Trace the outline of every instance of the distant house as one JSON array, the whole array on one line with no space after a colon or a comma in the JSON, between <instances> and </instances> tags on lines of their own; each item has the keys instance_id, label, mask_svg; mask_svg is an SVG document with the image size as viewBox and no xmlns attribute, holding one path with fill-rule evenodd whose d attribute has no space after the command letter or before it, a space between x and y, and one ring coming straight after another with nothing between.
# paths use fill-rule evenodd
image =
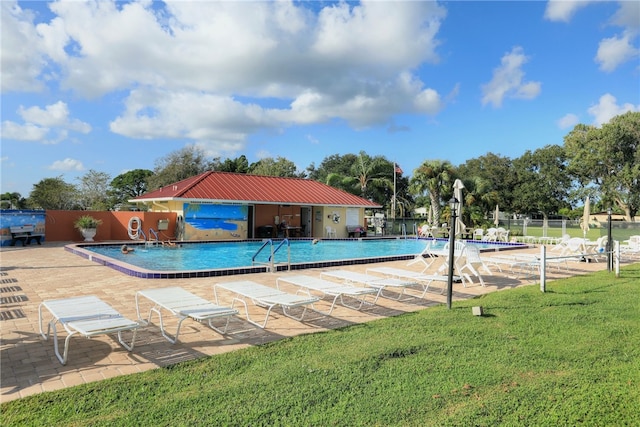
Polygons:
<instances>
[{"instance_id":1,"label":"distant house","mask_svg":"<svg viewBox=\"0 0 640 427\"><path fill-rule=\"evenodd\" d=\"M595 212L591 213L590 218L590 223L599 226L604 226L608 221L608 211L603 211L601 212ZM625 215L612 213L611 218L612 222L617 221L626 221ZM636 217L631 219L635 222L640 221L640 217Z\"/></svg>"},{"instance_id":2,"label":"distant house","mask_svg":"<svg viewBox=\"0 0 640 427\"><path fill-rule=\"evenodd\" d=\"M382 208L378 204L313 180L242 174L210 171L158 189L130 200L129 202L146 205L147 210L157 212L175 212L178 216L179 231L176 238L183 240L209 240L272 237L307 237L320 238L326 236L328 226L335 231L336 237L347 237L347 226L364 225L364 210Z\"/></svg>"}]
</instances>

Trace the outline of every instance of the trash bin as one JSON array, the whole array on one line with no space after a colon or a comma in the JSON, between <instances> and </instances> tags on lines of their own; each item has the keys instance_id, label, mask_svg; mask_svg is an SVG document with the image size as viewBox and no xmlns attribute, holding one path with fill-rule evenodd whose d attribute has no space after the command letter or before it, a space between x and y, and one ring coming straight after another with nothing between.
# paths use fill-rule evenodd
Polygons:
<instances>
[{"instance_id":1,"label":"trash bin","mask_svg":"<svg viewBox=\"0 0 640 427\"><path fill-rule=\"evenodd\" d=\"M257 237L260 238L271 238L273 235L273 226L271 225L265 225L263 226L259 226L257 229Z\"/></svg>"}]
</instances>

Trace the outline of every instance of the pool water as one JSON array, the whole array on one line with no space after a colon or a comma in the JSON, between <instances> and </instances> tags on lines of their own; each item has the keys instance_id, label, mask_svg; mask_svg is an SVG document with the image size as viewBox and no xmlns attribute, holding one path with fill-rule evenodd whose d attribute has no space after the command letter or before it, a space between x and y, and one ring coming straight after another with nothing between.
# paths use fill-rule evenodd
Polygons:
<instances>
[{"instance_id":1,"label":"pool water","mask_svg":"<svg viewBox=\"0 0 640 427\"><path fill-rule=\"evenodd\" d=\"M83 249L129 264L148 270L157 271L185 271L227 269L252 266L252 259L255 255L256 265L268 264L272 246L268 245L256 256L256 254L263 244L262 240L234 242L188 243L176 247L136 245L134 253L122 254L118 245L85 246ZM295 264L315 263L329 261L416 255L423 251L429 240L405 239L394 239L354 240L322 240L315 244L310 240L298 240L290 241L290 263ZM274 262L278 264L287 263L288 253L286 244L275 253ZM496 243L470 242L484 248L497 248ZM447 240L438 240L432 243L432 248L442 248ZM274 250L280 242L273 241Z\"/></svg>"}]
</instances>

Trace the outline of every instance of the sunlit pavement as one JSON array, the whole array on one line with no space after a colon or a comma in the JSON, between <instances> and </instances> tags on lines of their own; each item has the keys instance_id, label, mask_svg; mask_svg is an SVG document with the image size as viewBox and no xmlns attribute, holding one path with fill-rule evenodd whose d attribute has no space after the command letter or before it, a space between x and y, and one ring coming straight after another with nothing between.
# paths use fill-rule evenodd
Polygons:
<instances>
[{"instance_id":1,"label":"sunlit pavement","mask_svg":"<svg viewBox=\"0 0 640 427\"><path fill-rule=\"evenodd\" d=\"M384 298L360 311L338 306L330 317L308 312L302 323L286 317L275 308L265 330L258 328L245 321L243 310L231 320L227 334L221 335L207 326L188 319L183 322L179 342L173 345L163 338L156 324L145 326L139 330L134 350L130 352L119 346L115 337L102 335L91 339L75 336L71 338L68 363L63 367L55 356L53 343L40 337L38 321L38 306L44 300L96 295L128 318L137 319L135 307L135 292L142 289L178 286L214 302L213 285L218 281L251 280L274 287L276 278L290 273L266 273L216 278L156 280L134 278L65 251L63 244L46 243L41 246L3 247L1 251L0 273L1 401L7 401L38 393L138 372L211 355L269 342L295 335L326 330L423 309L446 302L446 295L439 292L446 283L435 283L424 298L415 297L401 302ZM486 286L482 288L475 279L473 285L454 284L453 301L525 285L538 285L537 277L516 277L510 270L499 274L494 267L494 275L483 274ZM547 272L548 280L582 274L586 272L606 269L606 262L588 263L571 260L567 268L550 266ZM385 265L420 271L424 264L400 261L374 265ZM264 318L266 311L258 307L249 307L255 318ZM369 264L342 267L364 273ZM295 272L319 277L321 268ZM539 247L520 251L539 255ZM176 322L171 318L167 329L174 330ZM231 305L230 298L219 302L224 305ZM438 267L432 266L429 271L433 272ZM61 344L66 334L63 330Z\"/></svg>"}]
</instances>

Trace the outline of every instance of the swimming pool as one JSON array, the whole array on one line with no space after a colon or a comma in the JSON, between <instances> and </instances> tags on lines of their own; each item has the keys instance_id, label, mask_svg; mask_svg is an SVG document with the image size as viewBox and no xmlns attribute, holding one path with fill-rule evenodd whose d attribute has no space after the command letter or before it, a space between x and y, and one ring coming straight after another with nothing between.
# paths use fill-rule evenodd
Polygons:
<instances>
[{"instance_id":1,"label":"swimming pool","mask_svg":"<svg viewBox=\"0 0 640 427\"><path fill-rule=\"evenodd\" d=\"M109 266L132 276L148 278L178 278L220 276L224 275L265 272L270 261L271 245L262 241L235 241L229 242L184 243L178 247L167 247L159 245L132 245L137 249L131 254L122 254L119 245L111 244L83 245L69 245L68 250L99 263ZM313 268L411 259L425 248L428 240L418 239L395 239L368 239L322 240L315 244L309 239L293 240L286 243L275 252L274 261L276 270L286 270L290 253L291 269ZM513 248L515 244L499 244L488 242L469 241L469 244L478 244L482 250ZM432 247L443 247L448 240L443 239L432 242ZM273 250L282 242L273 240ZM262 251L255 255L264 244Z\"/></svg>"}]
</instances>

